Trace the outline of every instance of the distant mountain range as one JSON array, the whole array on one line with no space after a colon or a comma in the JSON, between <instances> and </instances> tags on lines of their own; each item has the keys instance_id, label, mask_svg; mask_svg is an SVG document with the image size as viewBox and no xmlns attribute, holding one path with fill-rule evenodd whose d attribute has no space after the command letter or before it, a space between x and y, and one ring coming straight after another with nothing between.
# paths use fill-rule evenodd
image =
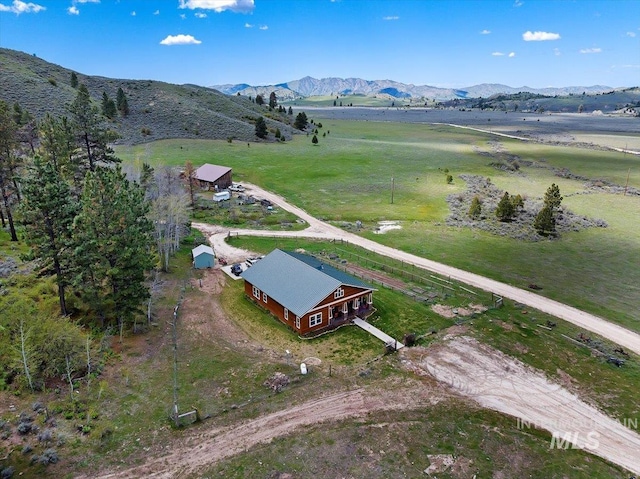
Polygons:
<instances>
[{"instance_id":1,"label":"distant mountain range","mask_svg":"<svg viewBox=\"0 0 640 479\"><path fill-rule=\"evenodd\" d=\"M594 94L612 91L614 88L602 85L537 88L526 87L512 87L500 84L481 84L459 89L442 88L426 85L419 85L407 84L389 80L377 80L371 81L358 78L329 78L317 79L307 76L302 79L274 85L253 86L246 84L236 84L214 85L213 88L229 95L255 96L259 94L267 97L274 91L279 100L291 100L315 96L340 96L356 94L371 96L381 95L391 98L422 98L440 101L458 98L485 98L499 94L510 94L525 92L549 96L563 96L571 94Z\"/></svg>"}]
</instances>

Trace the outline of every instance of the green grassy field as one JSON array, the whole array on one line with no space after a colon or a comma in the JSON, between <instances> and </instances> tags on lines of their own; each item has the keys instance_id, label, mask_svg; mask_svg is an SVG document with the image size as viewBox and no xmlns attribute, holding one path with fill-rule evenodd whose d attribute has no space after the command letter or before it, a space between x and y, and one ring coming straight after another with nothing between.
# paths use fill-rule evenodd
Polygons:
<instances>
[{"instance_id":1,"label":"green grassy field","mask_svg":"<svg viewBox=\"0 0 640 479\"><path fill-rule=\"evenodd\" d=\"M507 139L496 139L483 133L430 125L326 120L321 119L320 144L313 147L310 137L301 135L283 144L253 144L180 140L162 141L134 147L119 147L117 153L126 161L179 165L190 159L196 165L206 162L228 165L234 169L234 180L253 182L278 193L317 217L336 222L362 220L365 225L364 235L388 245L522 287L534 282L543 288L542 294L597 314L638 331L640 324L636 313L640 307L640 271L637 260L640 255L640 223L636 219L640 206L639 197L599 192L574 195L585 190L584 181L556 177L552 168L568 168L573 174L624 185L629 173L629 186L640 188L640 159L631 155L572 147L525 143ZM466 184L457 176L464 173L490 177L493 183L511 193L541 198L549 185L555 182L567 197L563 204L578 214L606 220L610 227L566 233L556 241L523 242L469 229L444 226L448 211L446 195L463 191ZM522 167L517 175L488 166L494 160L476 151L492 152L496 140L505 151L543 167ZM371 232L379 220L399 220L404 229L374 236ZM445 169L455 178L452 185L445 184ZM391 200L393 177L393 205Z\"/></svg>"}]
</instances>

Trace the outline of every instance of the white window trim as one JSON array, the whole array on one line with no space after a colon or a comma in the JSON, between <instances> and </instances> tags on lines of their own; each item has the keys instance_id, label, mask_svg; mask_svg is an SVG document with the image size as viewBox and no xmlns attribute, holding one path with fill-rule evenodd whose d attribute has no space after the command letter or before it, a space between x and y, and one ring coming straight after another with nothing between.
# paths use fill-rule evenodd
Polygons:
<instances>
[{"instance_id":1,"label":"white window trim","mask_svg":"<svg viewBox=\"0 0 640 479\"><path fill-rule=\"evenodd\" d=\"M347 312L348 314L348 302L345 302L342 307L342 312L346 314Z\"/></svg>"},{"instance_id":2,"label":"white window trim","mask_svg":"<svg viewBox=\"0 0 640 479\"><path fill-rule=\"evenodd\" d=\"M358 309L360 305L360 298L357 298L353 300L353 307L354 309Z\"/></svg>"},{"instance_id":3,"label":"white window trim","mask_svg":"<svg viewBox=\"0 0 640 479\"><path fill-rule=\"evenodd\" d=\"M296 315L295 324L296 328L299 329L300 329L300 318L297 316Z\"/></svg>"},{"instance_id":4,"label":"white window trim","mask_svg":"<svg viewBox=\"0 0 640 479\"><path fill-rule=\"evenodd\" d=\"M322 311L317 313L309 316L309 327L314 327L319 325L322 324Z\"/></svg>"},{"instance_id":5,"label":"white window trim","mask_svg":"<svg viewBox=\"0 0 640 479\"><path fill-rule=\"evenodd\" d=\"M267 303L268 297L266 293L264 292L263 291L262 298L263 302L266 303Z\"/></svg>"},{"instance_id":6,"label":"white window trim","mask_svg":"<svg viewBox=\"0 0 640 479\"><path fill-rule=\"evenodd\" d=\"M288 321L289 318L288 317L289 310L286 308L284 308L284 319Z\"/></svg>"},{"instance_id":7,"label":"white window trim","mask_svg":"<svg viewBox=\"0 0 640 479\"><path fill-rule=\"evenodd\" d=\"M334 299L338 299L344 297L344 289L341 287L339 287L334 293Z\"/></svg>"},{"instance_id":8,"label":"white window trim","mask_svg":"<svg viewBox=\"0 0 640 479\"><path fill-rule=\"evenodd\" d=\"M252 286L252 290L253 296L259 300L260 298L260 289L255 286Z\"/></svg>"}]
</instances>

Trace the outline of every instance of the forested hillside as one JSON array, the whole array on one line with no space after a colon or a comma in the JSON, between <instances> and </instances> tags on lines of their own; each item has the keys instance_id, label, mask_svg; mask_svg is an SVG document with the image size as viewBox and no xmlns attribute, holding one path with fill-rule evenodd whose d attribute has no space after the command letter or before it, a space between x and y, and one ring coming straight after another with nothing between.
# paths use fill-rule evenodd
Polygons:
<instances>
[{"instance_id":1,"label":"forested hillside","mask_svg":"<svg viewBox=\"0 0 640 479\"><path fill-rule=\"evenodd\" d=\"M119 136L116 143L135 144L159 139L174 138L233 139L241 141L256 141L255 120L264 116L268 129L273 133L266 138L274 140L273 134L277 128L287 140L296 132L288 125L292 122L291 115L280 113L267 105L257 105L250 97L228 96L212 89L193 85L176 85L150 80L124 80L85 75L45 61L32 55L8 49L0 49L0 99L11 105L18 103L37 120L43 119L46 113L58 116L68 115L67 106L75 99L77 84L85 84L93 101L100 106L105 99L116 102L120 88L126 99L128 107L126 115L117 110L109 125Z\"/></svg>"}]
</instances>

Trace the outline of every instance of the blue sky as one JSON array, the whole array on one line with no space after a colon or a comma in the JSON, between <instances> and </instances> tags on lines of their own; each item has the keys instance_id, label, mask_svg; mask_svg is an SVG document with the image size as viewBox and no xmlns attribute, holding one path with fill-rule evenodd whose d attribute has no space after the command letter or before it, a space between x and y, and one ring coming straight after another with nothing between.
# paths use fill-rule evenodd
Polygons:
<instances>
[{"instance_id":1,"label":"blue sky","mask_svg":"<svg viewBox=\"0 0 640 479\"><path fill-rule=\"evenodd\" d=\"M640 0L222 0L0 0L0 46L23 51L82 73L116 78L160 80L178 84L191 83L208 86L229 83L265 85L311 77L356 77L371 80L389 79L407 83L445 87L463 87L481 83L501 83L516 87L576 86L605 85L613 87L640 85Z\"/></svg>"}]
</instances>

